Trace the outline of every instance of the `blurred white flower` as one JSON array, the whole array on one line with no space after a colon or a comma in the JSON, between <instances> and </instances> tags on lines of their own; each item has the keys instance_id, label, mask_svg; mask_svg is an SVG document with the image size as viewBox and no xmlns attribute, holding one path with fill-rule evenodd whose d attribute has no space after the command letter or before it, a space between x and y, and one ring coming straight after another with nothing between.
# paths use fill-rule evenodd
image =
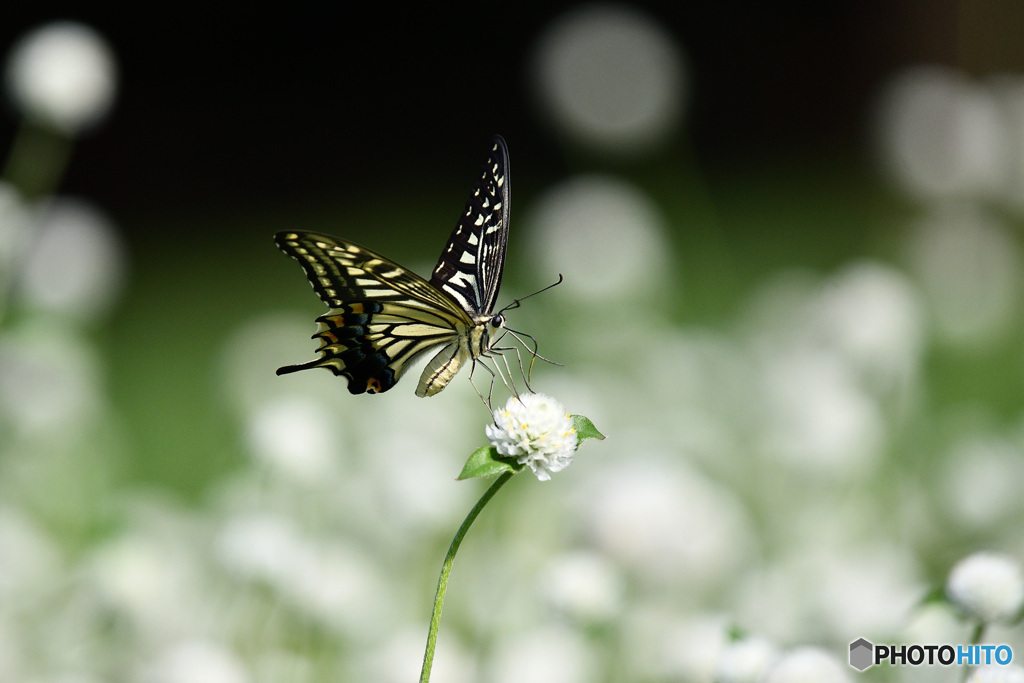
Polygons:
<instances>
[{"instance_id":1,"label":"blurred white flower","mask_svg":"<svg viewBox=\"0 0 1024 683\"><path fill-rule=\"evenodd\" d=\"M549 189L536 200L526 216L540 272L563 273L565 283L554 290L553 294L572 293L578 300L606 307L610 301L633 300L642 294L647 302L645 309L661 303L650 298L653 292L671 293L670 250L665 235L665 219L653 200L639 188L618 178L592 175L571 178ZM642 312L634 306L633 313Z\"/></svg>"},{"instance_id":2,"label":"blurred white flower","mask_svg":"<svg viewBox=\"0 0 1024 683\"><path fill-rule=\"evenodd\" d=\"M200 565L200 545L195 538L187 536L170 536L142 531L134 531L109 541L93 549L88 565L89 576L103 604L113 616L122 619L143 637L159 641L182 634L205 616L200 608L204 600L202 587L205 576Z\"/></svg>"},{"instance_id":3,"label":"blurred white flower","mask_svg":"<svg viewBox=\"0 0 1024 683\"><path fill-rule=\"evenodd\" d=\"M985 666L976 668L966 680L966 683L1024 683L1024 669L1014 664L1008 665L999 665Z\"/></svg>"},{"instance_id":4,"label":"blurred white flower","mask_svg":"<svg viewBox=\"0 0 1024 683\"><path fill-rule=\"evenodd\" d=\"M86 425L102 414L104 403L101 368L95 349L88 344L88 340L69 329L58 320L47 319L34 321L0 336L0 423L9 423L18 434L53 435L55 428L66 429L73 425Z\"/></svg>"},{"instance_id":5,"label":"blurred white flower","mask_svg":"<svg viewBox=\"0 0 1024 683\"><path fill-rule=\"evenodd\" d=\"M801 647L793 650L783 655L761 680L760 683L845 683L851 681L847 665L840 662L828 652L814 647Z\"/></svg>"},{"instance_id":6,"label":"blurred white flower","mask_svg":"<svg viewBox=\"0 0 1024 683\"><path fill-rule=\"evenodd\" d=\"M464 454L473 451L479 445L471 430L460 429L467 422L476 422L480 415L480 400L469 381L463 378L446 387L444 401L424 401L407 387L391 390L383 400L354 401L346 394L344 398L366 411L354 417L348 402L343 409L351 422L350 432L353 437L353 452L369 457L362 463L365 480L359 485L360 495L366 497L362 505L375 509L388 509L387 517L373 515L366 521L390 542L402 545L413 542L423 534L448 529L459 523L475 499L472 488L460 485L454 478L464 463ZM337 378L327 377L333 384Z\"/></svg>"},{"instance_id":7,"label":"blurred white flower","mask_svg":"<svg viewBox=\"0 0 1024 683\"><path fill-rule=\"evenodd\" d=\"M262 682L288 681L290 683L313 683L319 680L317 673L317 666L318 662L317 653L312 651L298 651L286 643L280 643L276 646L261 647L259 652L253 655L248 659L249 667L254 680ZM360 680L382 680L376 679L364 678Z\"/></svg>"},{"instance_id":8,"label":"blurred white flower","mask_svg":"<svg viewBox=\"0 0 1024 683\"><path fill-rule=\"evenodd\" d=\"M958 642L963 636L963 626L951 606L945 602L930 602L919 606L913 612L909 620L899 632L897 642L918 643L947 643Z\"/></svg>"},{"instance_id":9,"label":"blurred white flower","mask_svg":"<svg viewBox=\"0 0 1024 683\"><path fill-rule=\"evenodd\" d=\"M334 472L334 465L344 449L338 434L337 423L332 417L330 410L320 402L307 397L285 395L269 399L253 410L248 419L248 437L252 451L256 458L276 471L308 486L329 480Z\"/></svg>"},{"instance_id":10,"label":"blurred white flower","mask_svg":"<svg viewBox=\"0 0 1024 683\"><path fill-rule=\"evenodd\" d=\"M1019 615L1024 604L1024 574L1020 563L1009 557L993 553L977 553L961 560L951 571L946 584L946 594L950 601L969 617L985 623L1010 621Z\"/></svg>"},{"instance_id":11,"label":"blurred white flower","mask_svg":"<svg viewBox=\"0 0 1024 683\"><path fill-rule=\"evenodd\" d=\"M77 23L64 21L49 24L33 30L21 38L12 49L7 62L6 76L9 95L25 115L72 135L101 121L111 108L116 94L117 68L115 56L106 41L93 28Z\"/></svg>"},{"instance_id":12,"label":"blurred white flower","mask_svg":"<svg viewBox=\"0 0 1024 683\"><path fill-rule=\"evenodd\" d=\"M25 604L33 606L36 601L48 598L50 593L58 583L62 568L57 544L27 515L19 509L5 505L0 507L0 602L6 610Z\"/></svg>"},{"instance_id":13,"label":"blurred white flower","mask_svg":"<svg viewBox=\"0 0 1024 683\"><path fill-rule=\"evenodd\" d=\"M246 580L277 584L287 580L289 565L301 551L302 542L293 524L283 517L269 513L235 517L227 522L216 540L215 549L219 560L229 571Z\"/></svg>"},{"instance_id":14,"label":"blurred white flower","mask_svg":"<svg viewBox=\"0 0 1024 683\"><path fill-rule=\"evenodd\" d=\"M142 675L143 683L248 683L251 679L239 659L222 644L207 640L189 640L172 645L156 659Z\"/></svg>"},{"instance_id":15,"label":"blurred white flower","mask_svg":"<svg viewBox=\"0 0 1024 683\"><path fill-rule=\"evenodd\" d=\"M942 473L940 492L945 494L946 504L942 506L957 522L970 529L984 529L1006 520L1017 519L1024 507L1020 492L1024 487L1024 463L1019 446L996 436L974 434L953 445Z\"/></svg>"},{"instance_id":16,"label":"blurred white flower","mask_svg":"<svg viewBox=\"0 0 1024 683\"><path fill-rule=\"evenodd\" d=\"M508 636L498 641L488 668L490 675L486 678L493 683L521 683L525 681L532 683L594 683L603 679L598 664L598 654L578 632L556 625L548 625L518 636Z\"/></svg>"},{"instance_id":17,"label":"blurred white flower","mask_svg":"<svg viewBox=\"0 0 1024 683\"><path fill-rule=\"evenodd\" d=\"M3 610L0 613L0 680L18 681L28 679L27 671L31 668L30 662L36 661L38 654L30 643L21 619L13 611Z\"/></svg>"},{"instance_id":18,"label":"blurred white flower","mask_svg":"<svg viewBox=\"0 0 1024 683\"><path fill-rule=\"evenodd\" d=\"M666 595L656 597L658 604L651 606L633 604L622 616L622 647L626 660L625 665L630 674L629 680L658 681L697 681L706 683L712 681L719 661L727 645L727 619L721 615L709 614L681 617L666 606Z\"/></svg>"},{"instance_id":19,"label":"blurred white flower","mask_svg":"<svg viewBox=\"0 0 1024 683\"><path fill-rule=\"evenodd\" d=\"M401 429L385 427L388 431L379 435L374 446L382 456L371 459L367 465L363 491L368 497L366 504L390 511L385 522L388 529L380 528L377 532L387 534L391 540L407 543L410 539L407 534L414 537L432 530L448 529L464 517L467 507L472 505L472 489L458 484L453 475L462 466L459 456L470 449L459 450L455 439L433 438L432 431L417 431L415 425L403 424ZM454 418L445 424L460 424ZM408 396L419 401L410 391Z\"/></svg>"},{"instance_id":20,"label":"blurred white flower","mask_svg":"<svg viewBox=\"0 0 1024 683\"><path fill-rule=\"evenodd\" d=\"M485 433L501 456L515 458L520 465L527 465L541 482L549 480L551 473L559 472L572 462L578 443L572 419L559 402L543 394L527 394L517 397L510 397L504 410L495 410L493 414L494 424L485 427Z\"/></svg>"},{"instance_id":21,"label":"blurred white flower","mask_svg":"<svg viewBox=\"0 0 1024 683\"><path fill-rule=\"evenodd\" d=\"M999 105L1006 124L1006 136L1004 140L1010 164L1003 193L1003 199L1010 208L1018 213L1024 212L1024 75L1013 73L1003 73L993 77L989 84Z\"/></svg>"},{"instance_id":22,"label":"blurred white flower","mask_svg":"<svg viewBox=\"0 0 1024 683\"><path fill-rule=\"evenodd\" d=\"M579 551L556 557L546 568L541 577L542 589L547 601L559 611L587 623L605 621L619 613L624 590L623 581L616 568L602 556L592 552Z\"/></svg>"},{"instance_id":23,"label":"blurred white flower","mask_svg":"<svg viewBox=\"0 0 1024 683\"><path fill-rule=\"evenodd\" d=\"M654 581L669 581L676 589L689 583L726 582L751 549L754 539L743 508L730 492L705 477L685 469L679 463L635 453L594 476L581 496L583 509L579 514L587 524L595 544L612 558L638 575Z\"/></svg>"},{"instance_id":24,"label":"blurred white flower","mask_svg":"<svg viewBox=\"0 0 1024 683\"><path fill-rule=\"evenodd\" d=\"M421 628L406 627L390 631L382 641L362 650L350 661L348 675L342 680L371 681L375 683L404 683L416 679L421 668L424 648L424 634ZM480 680L474 658L458 640L457 634L446 632L437 641L430 679L431 683L470 683Z\"/></svg>"},{"instance_id":25,"label":"blurred white flower","mask_svg":"<svg viewBox=\"0 0 1024 683\"><path fill-rule=\"evenodd\" d=\"M751 637L728 644L720 658L715 678L716 683L758 683L764 674L780 656L776 647L770 642L762 638Z\"/></svg>"},{"instance_id":26,"label":"blurred white flower","mask_svg":"<svg viewBox=\"0 0 1024 683\"><path fill-rule=\"evenodd\" d=\"M872 388L884 390L899 387L915 376L918 370L925 341L925 313L919 292L906 276L894 268L875 262L858 262L848 266L828 280L820 293L811 299L807 332L814 341L839 350L871 383Z\"/></svg>"},{"instance_id":27,"label":"blurred white flower","mask_svg":"<svg viewBox=\"0 0 1024 683\"><path fill-rule=\"evenodd\" d=\"M1010 160L1007 130L998 103L989 90L957 71L936 66L911 68L901 73L885 88L878 104L877 123L882 156L892 175L912 194L928 199L953 196L991 196L1002 190L1006 182Z\"/></svg>"},{"instance_id":28,"label":"blurred white flower","mask_svg":"<svg viewBox=\"0 0 1024 683\"><path fill-rule=\"evenodd\" d=\"M295 361L295 353L308 353L309 349L303 347L303 340L308 339L314 327L307 316L284 313L270 313L245 321L234 330L221 348L220 373L227 401L245 419L268 402L276 401L283 393L296 394L307 400L315 400L325 406L336 406L339 395L336 378L325 372L302 372L283 378L275 375L274 369ZM343 419L346 414L339 411L333 414L336 421L347 427L351 422Z\"/></svg>"},{"instance_id":29,"label":"blurred white flower","mask_svg":"<svg viewBox=\"0 0 1024 683\"><path fill-rule=\"evenodd\" d=\"M801 471L829 475L868 475L879 458L885 443L885 425L881 408L871 396L859 386L851 369L836 353L808 348L789 347L770 350L763 360L763 419L761 424L760 447L769 456Z\"/></svg>"},{"instance_id":30,"label":"blurred white flower","mask_svg":"<svg viewBox=\"0 0 1024 683\"><path fill-rule=\"evenodd\" d=\"M217 557L228 570L243 578L267 585L300 612L350 635L375 633L391 607L386 594L379 584L377 574L365 556L339 541L322 541L303 534L291 520L267 513L237 517L227 523L216 541Z\"/></svg>"},{"instance_id":31,"label":"blurred white flower","mask_svg":"<svg viewBox=\"0 0 1024 683\"><path fill-rule=\"evenodd\" d=\"M119 235L111 220L98 208L83 199L59 198L44 205L38 213L35 234L28 244L18 283L18 292L28 305L81 322L90 321L107 312L115 303L124 283L126 254Z\"/></svg>"},{"instance_id":32,"label":"blurred white flower","mask_svg":"<svg viewBox=\"0 0 1024 683\"><path fill-rule=\"evenodd\" d=\"M566 136L599 149L627 152L649 152L664 141L680 124L685 97L686 79L684 61L677 43L657 21L633 7L614 4L592 4L567 13L547 27L536 46L532 66L542 110Z\"/></svg>"},{"instance_id":33,"label":"blurred white flower","mask_svg":"<svg viewBox=\"0 0 1024 683\"><path fill-rule=\"evenodd\" d=\"M844 553L823 551L817 571L812 570L804 578L807 585L814 583L814 588L808 588L813 603L808 606L822 611L810 619L823 622L837 638L849 633L892 633L904 624L926 587L920 578L916 557L905 548L879 540L864 542L855 550Z\"/></svg>"},{"instance_id":34,"label":"blurred white flower","mask_svg":"<svg viewBox=\"0 0 1024 683\"><path fill-rule=\"evenodd\" d=\"M907 248L910 269L921 283L938 331L946 341L963 346L977 346L996 341L1017 322L1024 262L1019 242L1003 223L968 204L936 206L911 232Z\"/></svg>"},{"instance_id":35,"label":"blurred white flower","mask_svg":"<svg viewBox=\"0 0 1024 683\"><path fill-rule=\"evenodd\" d=\"M890 420L899 421L892 404L905 408L913 394L922 361L925 322L922 304L910 281L893 269L869 262L853 264L825 281L801 271L788 271L773 277L753 294L742 322L747 332L751 368L735 403L752 411L747 421L754 429L755 443L766 455L800 470L830 477L870 476L885 449Z\"/></svg>"},{"instance_id":36,"label":"blurred white flower","mask_svg":"<svg viewBox=\"0 0 1024 683\"><path fill-rule=\"evenodd\" d=\"M801 515L818 518L831 514L847 524L825 523L824 528L802 527L788 531L798 538L788 554L749 572L733 589L734 615L738 622L777 641L804 642L812 638L840 640L850 633L893 633L903 625L923 590L915 557L903 548L879 540L872 544L858 543L852 540L861 530L851 528L856 521L835 514L834 496L828 509L823 506L803 511ZM785 517L790 524L793 515Z\"/></svg>"}]
</instances>

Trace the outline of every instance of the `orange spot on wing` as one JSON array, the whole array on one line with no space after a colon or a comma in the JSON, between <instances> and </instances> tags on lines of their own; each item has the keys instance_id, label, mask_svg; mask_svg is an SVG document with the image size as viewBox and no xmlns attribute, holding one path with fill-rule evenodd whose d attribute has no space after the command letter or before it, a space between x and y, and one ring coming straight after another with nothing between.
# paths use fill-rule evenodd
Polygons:
<instances>
[{"instance_id":1,"label":"orange spot on wing","mask_svg":"<svg viewBox=\"0 0 1024 683\"><path fill-rule=\"evenodd\" d=\"M371 393L381 393L381 385L379 381L375 378L370 378L367 382L367 391Z\"/></svg>"}]
</instances>

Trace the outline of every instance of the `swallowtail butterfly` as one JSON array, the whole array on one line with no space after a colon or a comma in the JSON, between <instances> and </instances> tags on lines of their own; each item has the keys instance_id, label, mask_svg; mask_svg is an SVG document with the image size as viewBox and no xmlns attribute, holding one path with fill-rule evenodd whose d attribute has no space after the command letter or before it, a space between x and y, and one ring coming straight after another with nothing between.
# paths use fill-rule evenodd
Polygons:
<instances>
[{"instance_id":1,"label":"swallowtail butterfly","mask_svg":"<svg viewBox=\"0 0 1024 683\"><path fill-rule=\"evenodd\" d=\"M347 378L350 393L381 393L393 388L411 362L428 351L441 347L422 372L416 392L418 397L431 396L443 390L462 366L487 356L504 331L505 315L492 313L502 277L509 225L509 157L504 139L496 136L479 178L454 229L428 281L391 260L347 240L313 232L285 231L275 234L276 246L300 263L316 293L330 310L316 319L319 357L309 362L278 368L277 375L321 367Z\"/></svg>"}]
</instances>

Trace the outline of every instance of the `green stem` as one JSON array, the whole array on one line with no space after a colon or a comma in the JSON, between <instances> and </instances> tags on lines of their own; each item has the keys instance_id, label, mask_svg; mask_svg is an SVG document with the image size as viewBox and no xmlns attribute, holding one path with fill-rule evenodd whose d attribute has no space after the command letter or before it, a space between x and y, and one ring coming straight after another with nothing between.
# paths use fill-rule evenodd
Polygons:
<instances>
[{"instance_id":1,"label":"green stem","mask_svg":"<svg viewBox=\"0 0 1024 683\"><path fill-rule=\"evenodd\" d=\"M502 474L483 495L469 513L452 540L443 564L439 578L434 601L427 641L420 677L420 683L428 683L435 649L438 629L449 577L455 556L462 541L471 526L484 507L501 487L516 473L510 471Z\"/></svg>"},{"instance_id":2,"label":"green stem","mask_svg":"<svg viewBox=\"0 0 1024 683\"><path fill-rule=\"evenodd\" d=\"M986 623L983 621L978 621L973 630L969 641L971 645L976 645L981 643L986 629ZM963 680L966 682L973 671L975 667L966 666L964 669Z\"/></svg>"},{"instance_id":3,"label":"green stem","mask_svg":"<svg viewBox=\"0 0 1024 683\"><path fill-rule=\"evenodd\" d=\"M72 146L69 138L57 132L23 120L16 132L10 147L7 160L0 175L0 181L12 185L24 199L31 201L52 194L59 184L66 169ZM0 263L0 326L6 324L12 296L12 289L23 261L24 247L6 262Z\"/></svg>"},{"instance_id":4,"label":"green stem","mask_svg":"<svg viewBox=\"0 0 1024 683\"><path fill-rule=\"evenodd\" d=\"M25 198L31 200L51 194L58 186L65 173L70 156L72 145L70 138L54 130L26 121L21 123L11 144L9 155L2 172L2 179L16 187Z\"/></svg>"}]
</instances>

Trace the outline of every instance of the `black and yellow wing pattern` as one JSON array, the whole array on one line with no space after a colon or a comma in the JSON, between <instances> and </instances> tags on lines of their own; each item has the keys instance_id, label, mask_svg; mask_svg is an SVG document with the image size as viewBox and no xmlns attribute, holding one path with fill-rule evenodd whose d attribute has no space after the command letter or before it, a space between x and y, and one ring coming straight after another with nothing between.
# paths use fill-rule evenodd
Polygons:
<instances>
[{"instance_id":1,"label":"black and yellow wing pattern","mask_svg":"<svg viewBox=\"0 0 1024 683\"><path fill-rule=\"evenodd\" d=\"M316 293L330 310L316 319L319 357L309 362L279 368L278 374L321 367L347 378L350 393L382 393L394 386L412 361L431 349L441 348L422 373L416 393L420 396L431 396L444 389L461 367L486 355L504 326L504 316L492 314L502 276L508 232L509 205L508 154L504 140L496 135L479 179L429 281L377 253L346 240L321 233L286 231L275 234L276 246L300 263Z\"/></svg>"}]
</instances>

